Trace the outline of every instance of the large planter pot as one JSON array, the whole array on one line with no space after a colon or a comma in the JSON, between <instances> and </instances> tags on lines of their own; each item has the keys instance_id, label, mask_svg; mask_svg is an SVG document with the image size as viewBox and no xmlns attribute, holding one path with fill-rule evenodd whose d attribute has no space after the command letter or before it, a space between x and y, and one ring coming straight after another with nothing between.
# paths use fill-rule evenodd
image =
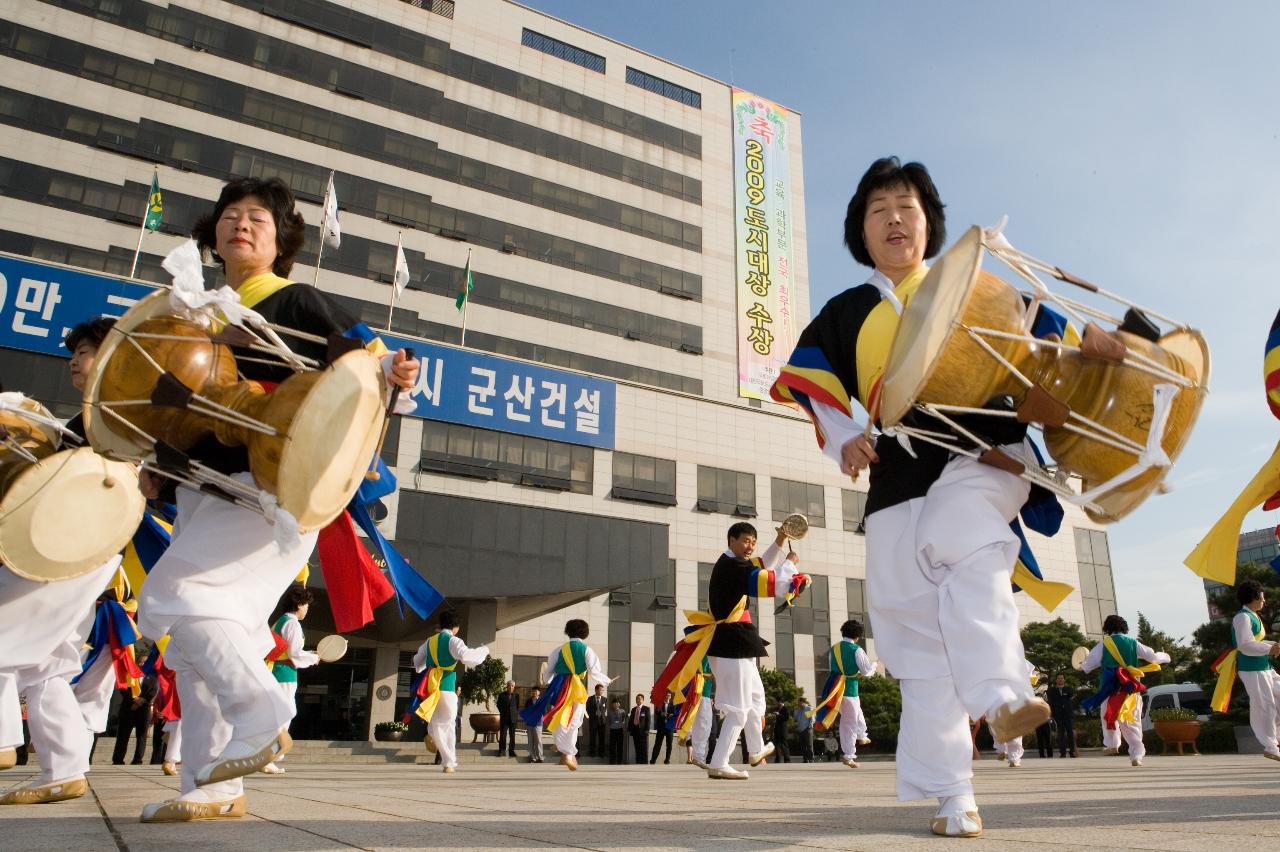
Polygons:
<instances>
[{"instance_id":1,"label":"large planter pot","mask_svg":"<svg viewBox=\"0 0 1280 852\"><path fill-rule=\"evenodd\" d=\"M484 735L484 742L492 742L500 729L500 715L492 712L477 712L469 715L469 722L473 732L473 743L479 735Z\"/></svg>"},{"instance_id":2,"label":"large planter pot","mask_svg":"<svg viewBox=\"0 0 1280 852\"><path fill-rule=\"evenodd\" d=\"M376 741L383 742L398 742L402 740L406 732L401 730L375 730L374 735Z\"/></svg>"},{"instance_id":3,"label":"large planter pot","mask_svg":"<svg viewBox=\"0 0 1280 852\"><path fill-rule=\"evenodd\" d=\"M1158 720L1154 722L1154 728L1157 735L1162 740L1164 748L1163 753L1168 755L1171 745L1177 744L1177 754L1184 754L1184 745L1190 745L1192 755L1199 755L1196 743L1200 733L1200 721L1193 720Z\"/></svg>"}]
</instances>

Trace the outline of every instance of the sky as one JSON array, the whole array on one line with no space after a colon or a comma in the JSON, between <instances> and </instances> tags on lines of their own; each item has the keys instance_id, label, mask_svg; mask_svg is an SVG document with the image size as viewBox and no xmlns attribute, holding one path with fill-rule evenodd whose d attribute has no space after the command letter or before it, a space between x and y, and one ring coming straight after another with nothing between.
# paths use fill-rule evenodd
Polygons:
<instances>
[{"instance_id":1,"label":"sky","mask_svg":"<svg viewBox=\"0 0 1280 852\"><path fill-rule=\"evenodd\" d=\"M1212 352L1211 391L1197 426L1167 481L1174 487L1108 529L1119 610L1134 625L1139 609L1168 634L1187 637L1207 616L1201 581L1180 563L1277 445L1280 425L1267 410L1261 379L1262 347L1280 304L1280 284L1271 266L1280 214L1280 68L1274 57L1280 5L1270 2L900 2L891 4L841 0L779 4L721 0L526 0L531 7L780 103L801 114L810 294L815 313L828 298L867 279L841 244L844 210L860 176L874 159L891 154L927 164L946 204L949 238L1009 215L1008 237L1021 249L1204 332ZM1280 524L1280 513L1255 511L1245 520L1245 531Z\"/></svg>"}]
</instances>

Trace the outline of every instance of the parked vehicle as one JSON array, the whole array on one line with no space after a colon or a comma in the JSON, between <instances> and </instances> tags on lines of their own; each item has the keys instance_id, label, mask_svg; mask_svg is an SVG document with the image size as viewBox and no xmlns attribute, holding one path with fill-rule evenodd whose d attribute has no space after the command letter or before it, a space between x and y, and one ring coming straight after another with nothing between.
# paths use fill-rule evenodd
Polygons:
<instances>
[{"instance_id":1,"label":"parked vehicle","mask_svg":"<svg viewBox=\"0 0 1280 852\"><path fill-rule=\"evenodd\" d=\"M1152 711L1164 708L1186 707L1195 711L1197 720L1204 722L1209 720L1211 711L1208 699L1199 685L1189 682L1184 683L1153 686L1144 693L1144 703L1142 725L1144 731L1152 730L1154 724L1151 715Z\"/></svg>"}]
</instances>

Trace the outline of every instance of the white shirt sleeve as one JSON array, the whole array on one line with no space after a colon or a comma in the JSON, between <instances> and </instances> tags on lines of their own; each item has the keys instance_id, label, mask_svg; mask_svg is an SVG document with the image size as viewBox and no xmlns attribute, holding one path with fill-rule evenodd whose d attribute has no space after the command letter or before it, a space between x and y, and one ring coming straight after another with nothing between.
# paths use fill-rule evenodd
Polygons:
<instances>
[{"instance_id":1,"label":"white shirt sleeve","mask_svg":"<svg viewBox=\"0 0 1280 852\"><path fill-rule=\"evenodd\" d=\"M798 565L787 558L781 547L774 541L769 546L761 557L761 562L765 568L774 572L774 586L776 595L785 595L792 579L799 570Z\"/></svg>"},{"instance_id":2,"label":"white shirt sleeve","mask_svg":"<svg viewBox=\"0 0 1280 852\"><path fill-rule=\"evenodd\" d=\"M588 676L588 686L592 687L597 684L608 686L611 680L609 676L602 668L598 655L588 646L585 652L586 671Z\"/></svg>"},{"instance_id":3,"label":"white shirt sleeve","mask_svg":"<svg viewBox=\"0 0 1280 852\"><path fill-rule=\"evenodd\" d=\"M542 673L542 681L544 685L549 684L555 676L555 667L560 658L560 646L558 646L549 653L545 666Z\"/></svg>"},{"instance_id":4,"label":"white shirt sleeve","mask_svg":"<svg viewBox=\"0 0 1280 852\"><path fill-rule=\"evenodd\" d=\"M873 676L876 672L875 664L871 662L863 649L860 646L855 653L855 658L860 676Z\"/></svg>"},{"instance_id":5,"label":"white shirt sleeve","mask_svg":"<svg viewBox=\"0 0 1280 852\"><path fill-rule=\"evenodd\" d=\"M813 412L825 439L822 452L836 462L844 472L841 454L842 447L849 441L864 433L865 427L843 412L825 403L811 400Z\"/></svg>"},{"instance_id":6,"label":"white shirt sleeve","mask_svg":"<svg viewBox=\"0 0 1280 852\"><path fill-rule=\"evenodd\" d=\"M289 658L297 669L311 667L319 662L318 654L303 649L304 639L304 634L299 622L296 618L287 618L281 628L281 634L288 644L288 650Z\"/></svg>"},{"instance_id":7,"label":"white shirt sleeve","mask_svg":"<svg viewBox=\"0 0 1280 852\"><path fill-rule=\"evenodd\" d=\"M486 645L475 648L470 648L456 635L449 640L449 651L456 661L468 666L474 666L484 661L489 655L489 650Z\"/></svg>"},{"instance_id":8,"label":"white shirt sleeve","mask_svg":"<svg viewBox=\"0 0 1280 852\"><path fill-rule=\"evenodd\" d=\"M1082 665L1082 671L1089 672L1096 670L1101 666L1104 645L1101 643L1097 643L1087 656Z\"/></svg>"},{"instance_id":9,"label":"white shirt sleeve","mask_svg":"<svg viewBox=\"0 0 1280 852\"><path fill-rule=\"evenodd\" d=\"M1157 663L1162 665L1170 663L1171 659L1170 655L1164 652L1157 652L1149 647L1140 642L1135 642L1136 646L1136 653L1139 659L1149 662Z\"/></svg>"},{"instance_id":10,"label":"white shirt sleeve","mask_svg":"<svg viewBox=\"0 0 1280 852\"><path fill-rule=\"evenodd\" d=\"M1233 618L1233 628L1237 649L1242 653L1252 656L1261 656L1269 654L1274 642L1255 640L1250 620L1247 613L1241 612Z\"/></svg>"}]
</instances>

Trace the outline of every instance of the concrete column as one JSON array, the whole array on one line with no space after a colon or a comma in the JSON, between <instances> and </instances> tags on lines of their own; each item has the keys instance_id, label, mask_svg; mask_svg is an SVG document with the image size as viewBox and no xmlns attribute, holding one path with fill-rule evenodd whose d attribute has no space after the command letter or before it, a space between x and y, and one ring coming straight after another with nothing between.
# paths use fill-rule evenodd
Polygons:
<instances>
[{"instance_id":1,"label":"concrete column","mask_svg":"<svg viewBox=\"0 0 1280 852\"><path fill-rule=\"evenodd\" d=\"M491 644L496 640L497 602L493 600L469 600L460 603L457 610L461 623L460 635L469 647Z\"/></svg>"},{"instance_id":2,"label":"concrete column","mask_svg":"<svg viewBox=\"0 0 1280 852\"><path fill-rule=\"evenodd\" d=\"M400 651L398 646L389 644L380 644L375 650L375 654L370 689L370 702L369 729L366 733L367 739L373 741L373 728L378 722L394 721Z\"/></svg>"}]
</instances>

